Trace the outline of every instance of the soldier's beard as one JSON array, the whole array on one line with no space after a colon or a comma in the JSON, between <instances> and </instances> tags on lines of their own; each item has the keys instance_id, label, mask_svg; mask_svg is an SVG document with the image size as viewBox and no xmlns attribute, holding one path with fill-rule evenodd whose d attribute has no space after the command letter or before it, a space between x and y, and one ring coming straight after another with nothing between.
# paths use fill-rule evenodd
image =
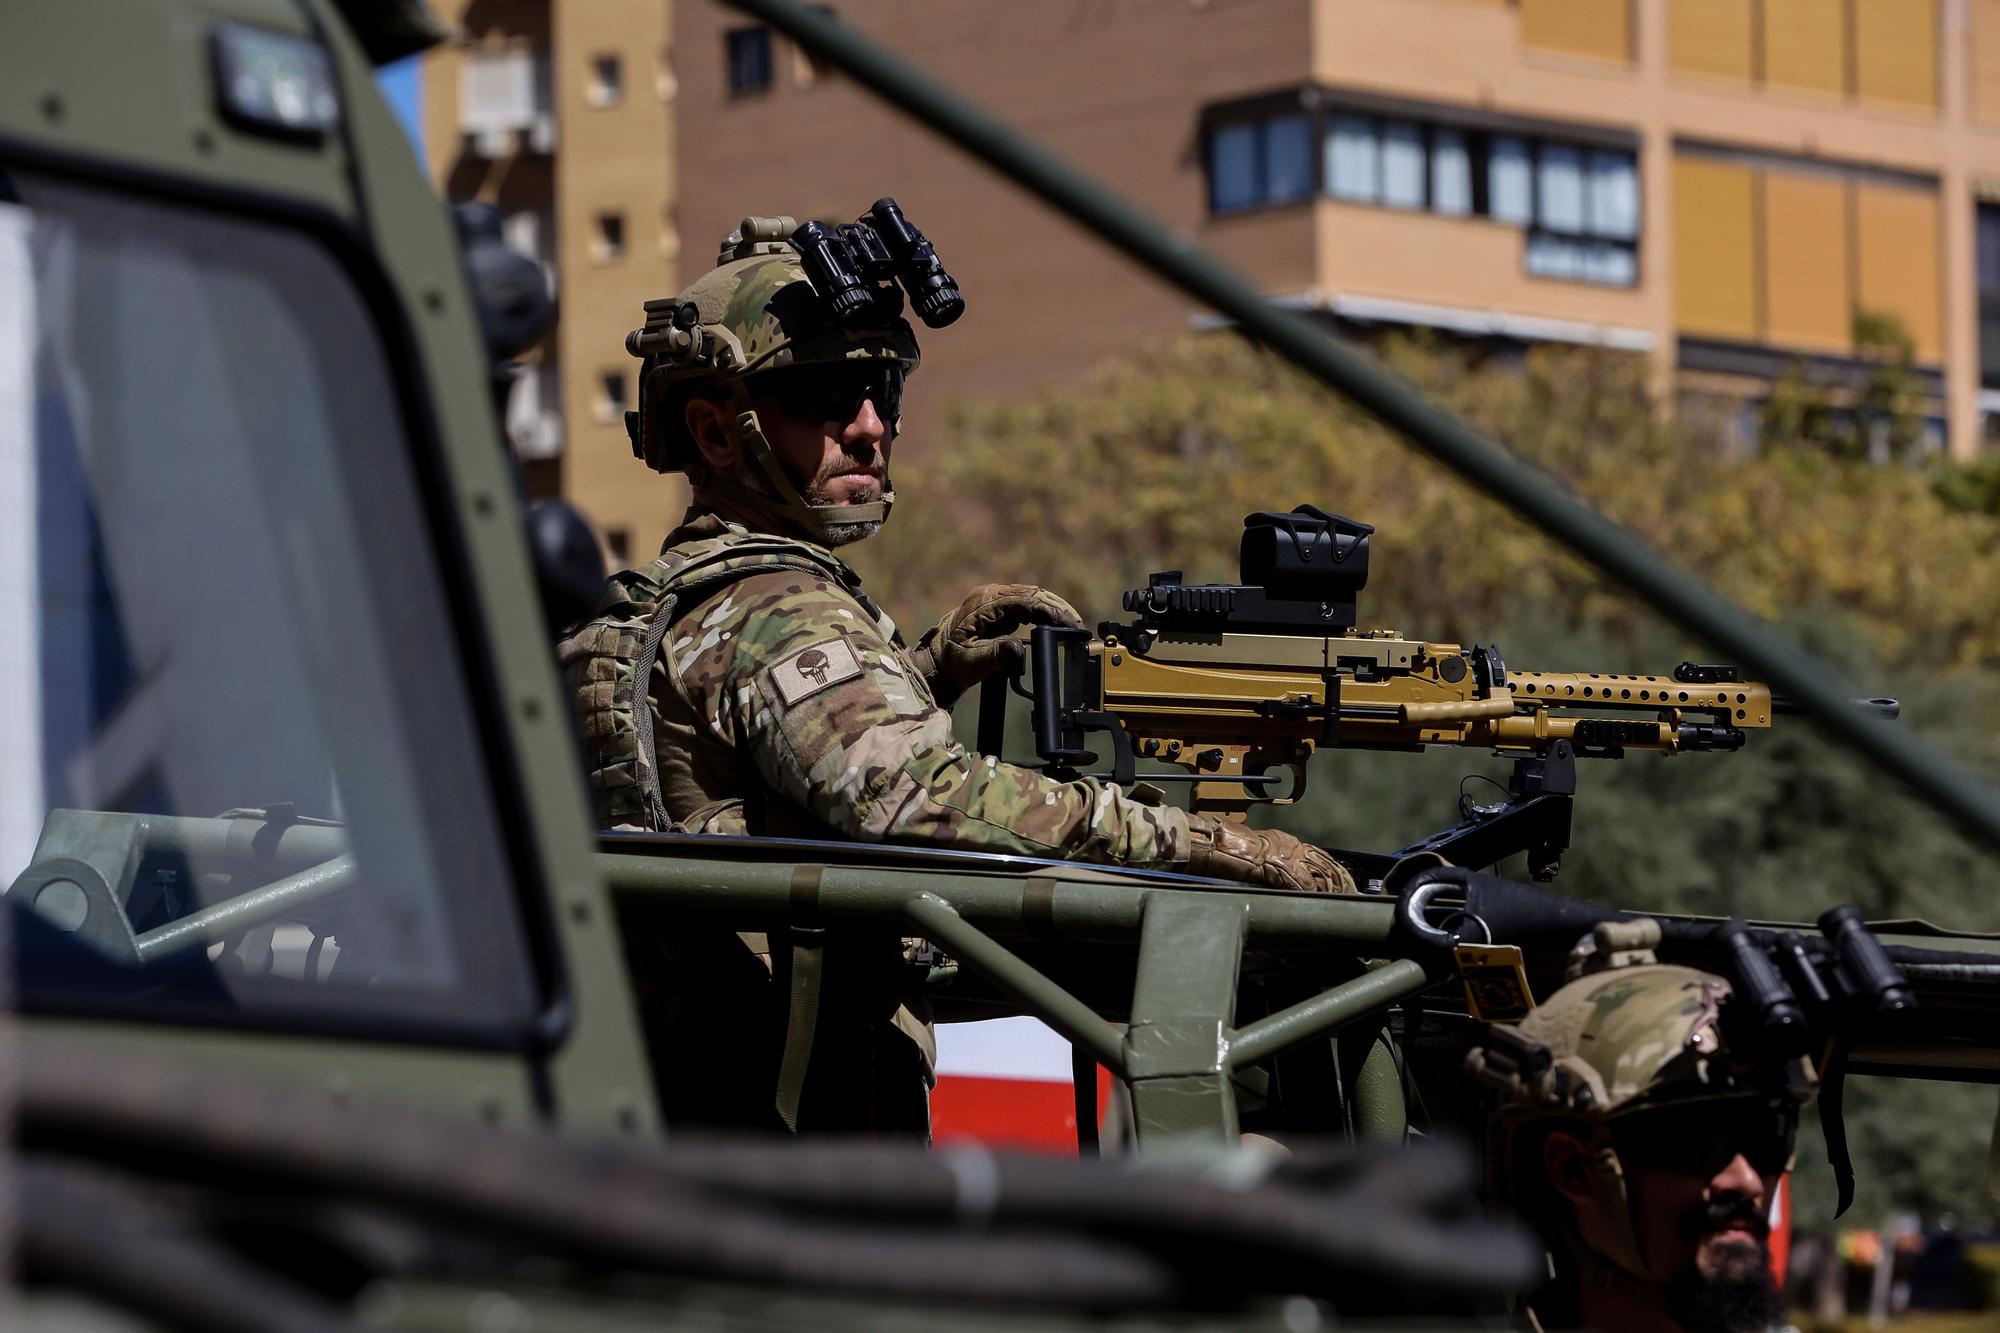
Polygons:
<instances>
[{"instance_id":1,"label":"soldier's beard","mask_svg":"<svg viewBox=\"0 0 2000 1333\"><path fill-rule=\"evenodd\" d=\"M1694 1239L1732 1227L1741 1229L1755 1240L1718 1246L1706 1271L1700 1262L1691 1262L1665 1284L1664 1297L1669 1312L1689 1333L1756 1333L1780 1325L1786 1312L1785 1300L1771 1270L1765 1218L1745 1199L1719 1199L1708 1205L1697 1205L1684 1220L1684 1230Z\"/></svg>"},{"instance_id":2,"label":"soldier's beard","mask_svg":"<svg viewBox=\"0 0 2000 1333\"><path fill-rule=\"evenodd\" d=\"M835 548L859 542L875 535L884 524L881 520L827 524L822 541L827 548ZM831 480L839 472L831 470L804 486L787 469L787 476L809 507L819 509L838 507L848 502L835 498L829 491ZM746 464L739 479L746 487L777 505L784 503L760 468Z\"/></svg>"}]
</instances>

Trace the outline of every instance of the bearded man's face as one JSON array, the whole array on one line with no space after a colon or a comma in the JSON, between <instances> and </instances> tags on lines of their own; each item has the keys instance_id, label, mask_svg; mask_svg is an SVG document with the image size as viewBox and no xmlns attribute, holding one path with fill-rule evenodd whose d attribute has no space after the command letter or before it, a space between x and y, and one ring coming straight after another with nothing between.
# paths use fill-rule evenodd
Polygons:
<instances>
[{"instance_id":1,"label":"bearded man's face","mask_svg":"<svg viewBox=\"0 0 2000 1333\"><path fill-rule=\"evenodd\" d=\"M1636 1236L1649 1271L1663 1280L1668 1311L1691 1333L1757 1333L1781 1322L1786 1308L1772 1268L1769 1244L1771 1200L1790 1159L1793 1120L1752 1100L1656 1111L1615 1124L1614 1136L1625 1171Z\"/></svg>"}]
</instances>

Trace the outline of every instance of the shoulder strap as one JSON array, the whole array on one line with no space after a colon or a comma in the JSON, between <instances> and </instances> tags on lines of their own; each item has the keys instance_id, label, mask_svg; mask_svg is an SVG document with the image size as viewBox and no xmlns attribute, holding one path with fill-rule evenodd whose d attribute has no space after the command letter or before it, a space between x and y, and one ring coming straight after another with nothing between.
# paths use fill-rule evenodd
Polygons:
<instances>
[{"instance_id":1,"label":"shoulder strap","mask_svg":"<svg viewBox=\"0 0 2000 1333\"><path fill-rule=\"evenodd\" d=\"M626 571L607 590L607 604L622 601L647 619L647 628L633 667L632 733L639 754L642 794L657 828L670 831L675 828L665 806L659 778L653 712L644 700L667 631L687 614L701 606L728 585L768 570L787 569L832 578L846 588L854 581L852 573L838 559L804 543L760 535L732 535L668 550L642 570Z\"/></svg>"},{"instance_id":2,"label":"shoulder strap","mask_svg":"<svg viewBox=\"0 0 2000 1333\"><path fill-rule=\"evenodd\" d=\"M843 562L829 552L800 541L759 534L731 535L670 549L649 565L641 576L658 593L682 591L698 585L726 582L770 568L788 568L829 578L846 589L858 586L858 578Z\"/></svg>"},{"instance_id":3,"label":"shoulder strap","mask_svg":"<svg viewBox=\"0 0 2000 1333\"><path fill-rule=\"evenodd\" d=\"M633 722L635 743L640 757L643 793L656 827L664 831L676 831L665 807L656 750L653 709L646 702L646 692L664 635L673 622L677 595L667 592L661 598L649 625L633 669Z\"/></svg>"}]
</instances>

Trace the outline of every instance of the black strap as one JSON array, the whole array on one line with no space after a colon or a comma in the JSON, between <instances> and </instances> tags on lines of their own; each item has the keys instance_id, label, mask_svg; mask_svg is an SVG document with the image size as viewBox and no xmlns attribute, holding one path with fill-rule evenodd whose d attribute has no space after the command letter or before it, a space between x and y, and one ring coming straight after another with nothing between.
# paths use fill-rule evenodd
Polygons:
<instances>
[{"instance_id":1,"label":"black strap","mask_svg":"<svg viewBox=\"0 0 2000 1333\"><path fill-rule=\"evenodd\" d=\"M1074 1103L1079 1156L1098 1156L1100 1149L1098 1110L1098 1078L1096 1061L1079 1046L1071 1044L1071 1057Z\"/></svg>"},{"instance_id":2,"label":"black strap","mask_svg":"<svg viewBox=\"0 0 2000 1333\"><path fill-rule=\"evenodd\" d=\"M1818 1098L1818 1110L1829 1162L1834 1173L1837 1191L1836 1219L1844 1214L1853 1202L1855 1179L1844 1122L1842 1103L1847 1060L1845 1049L1836 1044L1829 1052L1824 1064Z\"/></svg>"},{"instance_id":3,"label":"black strap","mask_svg":"<svg viewBox=\"0 0 2000 1333\"><path fill-rule=\"evenodd\" d=\"M775 1098L775 1109L788 1130L796 1134L799 1110L815 1037L823 976L825 929L819 925L819 893L823 866L799 865L794 868L791 884L791 922L788 932L789 945L790 1005Z\"/></svg>"}]
</instances>

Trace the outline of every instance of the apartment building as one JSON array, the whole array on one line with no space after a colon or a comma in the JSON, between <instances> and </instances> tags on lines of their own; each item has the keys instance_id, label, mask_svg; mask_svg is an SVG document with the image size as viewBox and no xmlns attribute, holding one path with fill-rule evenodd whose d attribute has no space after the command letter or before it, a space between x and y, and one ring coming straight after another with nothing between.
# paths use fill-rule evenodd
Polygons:
<instances>
[{"instance_id":1,"label":"apartment building","mask_svg":"<svg viewBox=\"0 0 2000 1333\"><path fill-rule=\"evenodd\" d=\"M2000 5L1990 0L1101 0L1002 5L972 0L846 0L831 8L1249 272L1274 296L1360 326L1424 325L1489 339L1600 342L1654 357L1664 387L1752 400L1799 357L1833 379L1853 370L1855 311L1891 313L1910 331L1936 413L1935 436L1960 453L1980 448L2000 366L1993 301L2000 284L2000 219L1985 200L2000 186ZM926 391L995 397L1062 380L1134 337L1168 330L1194 314L1088 239L861 92L802 63L782 42L711 0L683 0L676 13L683 233L705 241L748 207L850 217L876 192L895 192L964 279L971 309L963 325L934 338Z\"/></svg>"},{"instance_id":2,"label":"apartment building","mask_svg":"<svg viewBox=\"0 0 2000 1333\"><path fill-rule=\"evenodd\" d=\"M515 384L503 423L531 496L565 494L594 518L620 564L649 553L686 498L675 482L645 486L627 444L622 415L633 403L635 363L622 352L623 333L639 323L642 301L680 287L680 236L674 224L675 163L671 145L676 90L669 50L672 0L432 0L433 14L455 33L453 42L428 58L424 72L424 125L429 161L441 192L450 199L482 199L502 209L508 244L542 261L558 300L558 323ZM651 547L634 545L634 534L647 534Z\"/></svg>"},{"instance_id":3,"label":"apartment building","mask_svg":"<svg viewBox=\"0 0 2000 1333\"><path fill-rule=\"evenodd\" d=\"M1856 312L1892 314L1912 336L1935 441L1964 456L1982 449L2000 415L2000 0L838 0L822 7L900 52L1239 268L1273 296L1354 330L1426 327L1498 344L1597 343L1650 357L1663 397L1752 406L1794 364L1834 382L1864 374L1853 338ZM619 552L650 550L675 510L634 473L616 420L633 382L619 342L643 301L707 267L717 242L746 211L848 219L888 193L930 234L969 295L966 319L930 336L905 428L912 470L942 438L949 400L1002 400L1073 381L1132 344L1203 324L1204 312L900 114L717 0L451 0L443 16L480 25L430 76L431 159L450 194L486 193L554 224L521 221L520 235L550 248L564 307L546 394L521 404L559 419L558 463L534 465L597 516ZM509 91L503 115L474 86L489 62ZM509 128L514 158L492 151L495 120ZM553 112L548 153L537 147L540 106Z\"/></svg>"}]
</instances>

